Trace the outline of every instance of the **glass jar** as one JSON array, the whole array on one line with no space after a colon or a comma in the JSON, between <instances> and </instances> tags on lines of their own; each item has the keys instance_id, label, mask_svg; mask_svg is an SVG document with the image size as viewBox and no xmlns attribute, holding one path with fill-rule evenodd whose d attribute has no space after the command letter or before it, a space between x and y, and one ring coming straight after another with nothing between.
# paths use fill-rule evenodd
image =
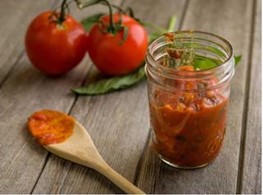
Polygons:
<instances>
[{"instance_id":1,"label":"glass jar","mask_svg":"<svg viewBox=\"0 0 263 195\"><path fill-rule=\"evenodd\" d=\"M161 160L172 166L179 168L195 168L204 167L216 158L221 148L225 133L227 114L227 108L230 91L230 82L234 74L234 61L232 47L228 41L216 35L210 33L195 31L180 31L165 34L158 38L149 45L148 52L146 58L146 71L148 82L148 91L151 129L153 145Z\"/></svg>"}]
</instances>

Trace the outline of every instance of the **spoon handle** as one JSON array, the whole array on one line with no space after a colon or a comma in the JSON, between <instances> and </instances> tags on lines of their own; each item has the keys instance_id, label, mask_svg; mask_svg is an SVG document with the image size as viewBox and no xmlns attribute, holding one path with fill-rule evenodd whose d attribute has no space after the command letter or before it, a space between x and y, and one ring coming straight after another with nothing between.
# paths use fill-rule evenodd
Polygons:
<instances>
[{"instance_id":1,"label":"spoon handle","mask_svg":"<svg viewBox=\"0 0 263 195\"><path fill-rule=\"evenodd\" d=\"M134 185L121 175L118 173L113 169L106 163L102 163L104 164L101 164L95 168L96 170L105 176L109 179L126 193L131 194L145 194L145 193Z\"/></svg>"}]
</instances>

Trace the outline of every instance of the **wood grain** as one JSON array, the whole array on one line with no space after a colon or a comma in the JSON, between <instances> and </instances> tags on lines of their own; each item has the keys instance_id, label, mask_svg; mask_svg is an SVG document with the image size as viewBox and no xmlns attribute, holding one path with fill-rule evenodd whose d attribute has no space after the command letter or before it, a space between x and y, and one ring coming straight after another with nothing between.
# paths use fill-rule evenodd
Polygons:
<instances>
[{"instance_id":1,"label":"wood grain","mask_svg":"<svg viewBox=\"0 0 263 195\"><path fill-rule=\"evenodd\" d=\"M145 88L145 83L142 83L136 87L132 88L128 91L119 92L103 96L93 97L80 97L73 109L71 114L79 120L87 129L100 153L107 163L111 166L118 172L127 178L128 180L133 181L134 174L138 161L144 145L145 139L148 133L148 114L146 109L141 110L141 106L147 104L146 94L144 93L139 94L138 92ZM118 192L122 192L108 180L99 174L89 169L73 164L72 164L68 172L61 189L60 193L114 193ZM53 178L54 172L53 173L49 170L54 166L49 161L34 192L36 193L46 191L43 186L47 183L51 183L55 180L48 181L44 180L45 175L49 174L48 178ZM136 115L139 111L143 113L140 115ZM59 170L54 171L58 172Z\"/></svg>"},{"instance_id":2,"label":"wood grain","mask_svg":"<svg viewBox=\"0 0 263 195\"><path fill-rule=\"evenodd\" d=\"M140 105L127 105L127 101L134 101L131 99L140 99L141 95L138 95L133 89L128 94L120 96L119 93L113 93L108 95L95 97L79 97L78 100L72 110L71 114L87 127L88 130L93 129L89 132L94 140L96 146L101 146L102 150L98 147L99 151L109 164L109 160L104 156L108 156L113 163L116 159L115 157L111 156L109 151L119 151L115 155L119 157L123 151L122 147L117 148L117 146L124 144L124 148L126 147L123 139L127 130L130 130L131 135L135 129L129 129L125 130L127 125L121 123L122 120L126 120L130 123L136 123L136 119L129 120L129 117L133 118L135 116L130 116L130 109L131 107L137 110L141 109ZM51 154L51 158L47 162L47 164L33 192L34 193L93 193L122 192L113 184L110 181L94 171L66 161L67 167L60 166L56 166L65 160L63 160ZM107 8L99 6L91 9L92 13L88 10L81 13L75 14L74 10L70 11L79 18L100 11L107 12ZM124 164L119 166L118 172L122 174L122 169L127 169L126 165L129 171L129 166ZM97 72L94 67L88 76L88 83L95 72L95 77ZM110 126L113 131L116 126L120 129L120 133L108 131ZM114 1L117 5L121 3L121 1ZM140 101L145 105L147 101ZM148 121L143 118L139 120ZM86 120L87 117L93 120ZM137 128L144 129L137 125ZM129 100L124 99L129 96ZM121 109L126 106L126 110ZM45 178L53 178L48 180ZM108 147L105 147L106 143ZM125 162L124 160L119 162ZM91 182L95 179L95 182ZM115 140L119 142L114 142Z\"/></svg>"},{"instance_id":3,"label":"wood grain","mask_svg":"<svg viewBox=\"0 0 263 195\"><path fill-rule=\"evenodd\" d=\"M48 153L38 145L28 133L26 125L27 119L32 112L43 108L56 109L68 113L75 100L75 95L71 93L70 89L81 84L85 77L88 69L87 58L74 70L63 77L57 78L48 78L33 68L25 54L23 54L6 79L0 91L0 157L0 193L30 193L33 189L44 167ZM44 3L36 3L36 8L30 4L35 1L27 2L27 9L23 11L27 13L28 20L32 20L33 15L41 10L45 9ZM16 34L18 40L23 39L26 24L21 22L24 30L18 35ZM1 8L5 7L3 3L9 1L3 1ZM56 164L57 167L65 162L61 162L61 164ZM23 50L20 46L20 52ZM63 168L67 168L66 164ZM12 51L9 51L11 56Z\"/></svg>"},{"instance_id":4,"label":"wood grain","mask_svg":"<svg viewBox=\"0 0 263 195\"><path fill-rule=\"evenodd\" d=\"M250 63L251 67L249 73L248 87L247 104L248 108L246 113L245 124L243 133L244 135L244 153L241 159L241 168L240 181L241 185L240 186L239 193L248 194L261 194L261 183L262 179L261 172L261 146L262 142L261 137L261 129L262 125L261 116L262 110L261 112L262 104L261 100L262 84L262 77L261 72L263 67L260 65L262 52L260 44L261 42L261 22L260 18L261 14L261 1L257 0L255 4L255 12L253 21L251 22L252 26L251 27L253 31L253 36L251 40L251 50Z\"/></svg>"},{"instance_id":5,"label":"wood grain","mask_svg":"<svg viewBox=\"0 0 263 195\"><path fill-rule=\"evenodd\" d=\"M169 20L172 15L176 15L177 19L175 30L179 28L183 19L186 9L185 11L187 5L187 1L178 0L180 1L169 0L163 1L165 0L155 0L154 3L150 0L144 1L144 6L141 5L141 3L135 0L131 0L129 1L125 1L126 5L129 5L136 10L136 17L138 14L138 17L164 28L166 28ZM153 150L149 141L149 135L148 135L145 149L141 156L139 163L137 167L137 171L136 176L134 181L136 185L142 189L147 193L154 193L154 189L156 180L158 180L158 175L160 167L160 162L158 158L154 155ZM148 104L143 105L147 108L147 120L149 115L148 110ZM149 124L147 121L147 126L144 128L149 129ZM145 87L143 90L147 90ZM144 139L146 140L146 136Z\"/></svg>"},{"instance_id":6,"label":"wood grain","mask_svg":"<svg viewBox=\"0 0 263 195\"><path fill-rule=\"evenodd\" d=\"M105 95L97 96L76 96L71 93L70 89L90 82L98 76L96 69L91 66L91 62L87 56L75 70L60 78L48 78L33 68L23 50L23 43L26 27L36 14L60 2L53 0L38 1L32 0L24 0L20 3L16 0L0 1L0 21L1 25L0 58L0 193L124 193L107 179L94 171L64 160L49 153L36 143L27 131L26 122L29 115L33 112L42 108L55 109L71 114L86 127L99 151L108 164L125 177L147 193L261 193L261 154L260 149L261 143L260 134L261 124L260 117L262 113L259 105L261 88L261 67L259 63L261 59L260 39L260 0L256 6L256 14L252 13L254 0L149 0L139 1L135 0L123 1L124 6L130 6L134 8L136 17L166 28L170 15L177 15L177 29L193 29L211 32L222 36L231 42L236 54L242 54L242 60L236 69L236 73L232 83L231 100L229 111L229 121L223 149L215 162L205 168L191 171L177 170L166 165L157 158L151 146L149 135L149 118L146 80L126 90ZM99 11L108 11L105 7L99 6L79 11L72 2L71 14L78 19ZM112 0L114 4L121 5L121 0ZM256 18L256 24L252 24Z\"/></svg>"},{"instance_id":7,"label":"wood grain","mask_svg":"<svg viewBox=\"0 0 263 195\"><path fill-rule=\"evenodd\" d=\"M151 153L146 156L141 169L142 173L139 179L140 186L143 190L148 188L148 185L156 184L153 193L236 193L238 171L240 139L243 119L241 114L244 110L243 102L245 101L246 83L248 63L249 44L249 39L251 35L249 25L243 25L250 23L252 14L252 7L253 1L244 1L226 0L220 1L212 0L208 1L202 0L190 0L185 18L183 22L182 29L192 29L211 32L222 36L231 42L237 54L243 54L242 62L237 69L235 77L232 83L231 101L229 111L229 121L223 149L214 163L205 168L196 170L180 170L174 169L162 163L159 168L160 172L153 171L158 175L152 175L146 179L144 175L150 174L145 171L150 171L149 166L156 166L148 163L156 160ZM236 7L233 13L233 7Z\"/></svg>"},{"instance_id":8,"label":"wood grain","mask_svg":"<svg viewBox=\"0 0 263 195\"><path fill-rule=\"evenodd\" d=\"M80 97L73 108L71 114L79 120L88 130L95 144L102 156L110 166L129 180L133 182L136 176L136 170L138 165L147 140L149 124L146 83L143 82L127 90L94 97ZM67 170L62 168L55 172L63 171L68 172L66 176L63 180L62 186L53 188L60 189L59 193L124 193L108 180L92 170L73 164ZM125 2L125 6L132 6L137 11L135 16L166 27L170 16L174 13L174 9L170 8L170 15L164 14L157 19L155 13L149 14L149 6L146 6L146 2L149 5L151 1L144 1L144 7L139 1L133 1ZM57 176L51 171L54 170L52 162L54 160L52 156L52 161L48 162L46 167L33 193L47 192L56 193L53 191L46 191L45 187L53 186L52 182L62 178ZM150 6L154 10L159 10L163 1L156 1L156 4ZM88 76L87 84L96 74L96 70L91 70ZM170 6L166 5L166 7L162 7L163 11ZM181 1L177 1L178 5L181 5ZM47 182L46 178L53 178ZM155 20L151 19L154 15Z\"/></svg>"},{"instance_id":9,"label":"wood grain","mask_svg":"<svg viewBox=\"0 0 263 195\"><path fill-rule=\"evenodd\" d=\"M94 169L106 177L126 193L131 194L145 194L125 178L118 173L109 166L104 160L99 153L86 129L76 120L75 123L72 135L61 143L57 143L44 146L45 149L58 156L62 158L83 166Z\"/></svg>"},{"instance_id":10,"label":"wood grain","mask_svg":"<svg viewBox=\"0 0 263 195\"><path fill-rule=\"evenodd\" d=\"M38 146L28 133L25 125L30 114L35 111L44 108L55 109L68 113L76 97L70 93L70 88L80 84L80 78L83 78L87 68L84 64L73 71L64 77L55 79L51 79L44 76L32 68L25 56L18 62L18 65L11 74L2 88L0 92L0 97L1 101L0 106L1 111L0 118L0 156L0 192L5 193L30 193L45 163L47 152Z\"/></svg>"},{"instance_id":11,"label":"wood grain","mask_svg":"<svg viewBox=\"0 0 263 195\"><path fill-rule=\"evenodd\" d=\"M43 10L47 10L54 4L55 0L36 1L28 0L24 0L23 2L15 0L10 0L6 1L0 1L0 22L1 26L0 31L1 36L0 43L0 50L1 48L0 57L1 61L0 62L0 87L6 78L9 72L16 62L19 57L21 57L24 46L24 39L25 31L28 25L32 19L34 17Z\"/></svg>"}]
</instances>

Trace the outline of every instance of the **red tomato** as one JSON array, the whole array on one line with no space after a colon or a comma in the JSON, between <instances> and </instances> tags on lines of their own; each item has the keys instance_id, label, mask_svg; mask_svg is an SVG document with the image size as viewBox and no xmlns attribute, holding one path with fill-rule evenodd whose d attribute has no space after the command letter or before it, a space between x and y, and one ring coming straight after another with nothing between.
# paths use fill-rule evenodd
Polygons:
<instances>
[{"instance_id":1,"label":"red tomato","mask_svg":"<svg viewBox=\"0 0 263 195\"><path fill-rule=\"evenodd\" d=\"M114 76L123 75L129 73L133 71L140 66L144 59L147 49L148 42L147 41L147 33L143 27L136 21L132 18L126 15L122 15L122 26L128 27L127 36L125 39L125 30L123 29L113 34L105 31L109 24L109 16L103 16L101 19L102 24L100 23L94 25L89 33L88 44L88 50L90 57L99 70L103 73L110 76ZM113 20L116 25L120 20L120 14L113 14Z\"/></svg>"},{"instance_id":2,"label":"red tomato","mask_svg":"<svg viewBox=\"0 0 263 195\"><path fill-rule=\"evenodd\" d=\"M34 66L45 74L55 76L63 74L69 71L79 64L83 58L85 54L86 50L86 43L87 37L85 33L84 29L80 23L70 16L66 16L66 17L62 24L58 24L56 21L52 20L52 16L54 17L52 11L42 13L34 19L28 28L25 39L26 52L30 60Z\"/></svg>"}]
</instances>

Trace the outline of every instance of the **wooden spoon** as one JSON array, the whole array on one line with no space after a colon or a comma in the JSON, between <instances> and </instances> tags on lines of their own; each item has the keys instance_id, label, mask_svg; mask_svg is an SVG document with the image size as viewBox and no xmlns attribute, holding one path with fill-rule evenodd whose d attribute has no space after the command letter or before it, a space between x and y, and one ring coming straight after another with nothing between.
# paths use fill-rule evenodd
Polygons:
<instances>
[{"instance_id":1,"label":"wooden spoon","mask_svg":"<svg viewBox=\"0 0 263 195\"><path fill-rule=\"evenodd\" d=\"M61 143L51 144L46 145L42 144L44 148L53 153L63 158L84 166L91 168L98 171L105 176L122 189L126 193L144 194L144 192L139 189L118 173L111 168L103 159L97 150L94 144L87 131L79 122L74 119L75 121L72 135Z\"/></svg>"}]
</instances>

